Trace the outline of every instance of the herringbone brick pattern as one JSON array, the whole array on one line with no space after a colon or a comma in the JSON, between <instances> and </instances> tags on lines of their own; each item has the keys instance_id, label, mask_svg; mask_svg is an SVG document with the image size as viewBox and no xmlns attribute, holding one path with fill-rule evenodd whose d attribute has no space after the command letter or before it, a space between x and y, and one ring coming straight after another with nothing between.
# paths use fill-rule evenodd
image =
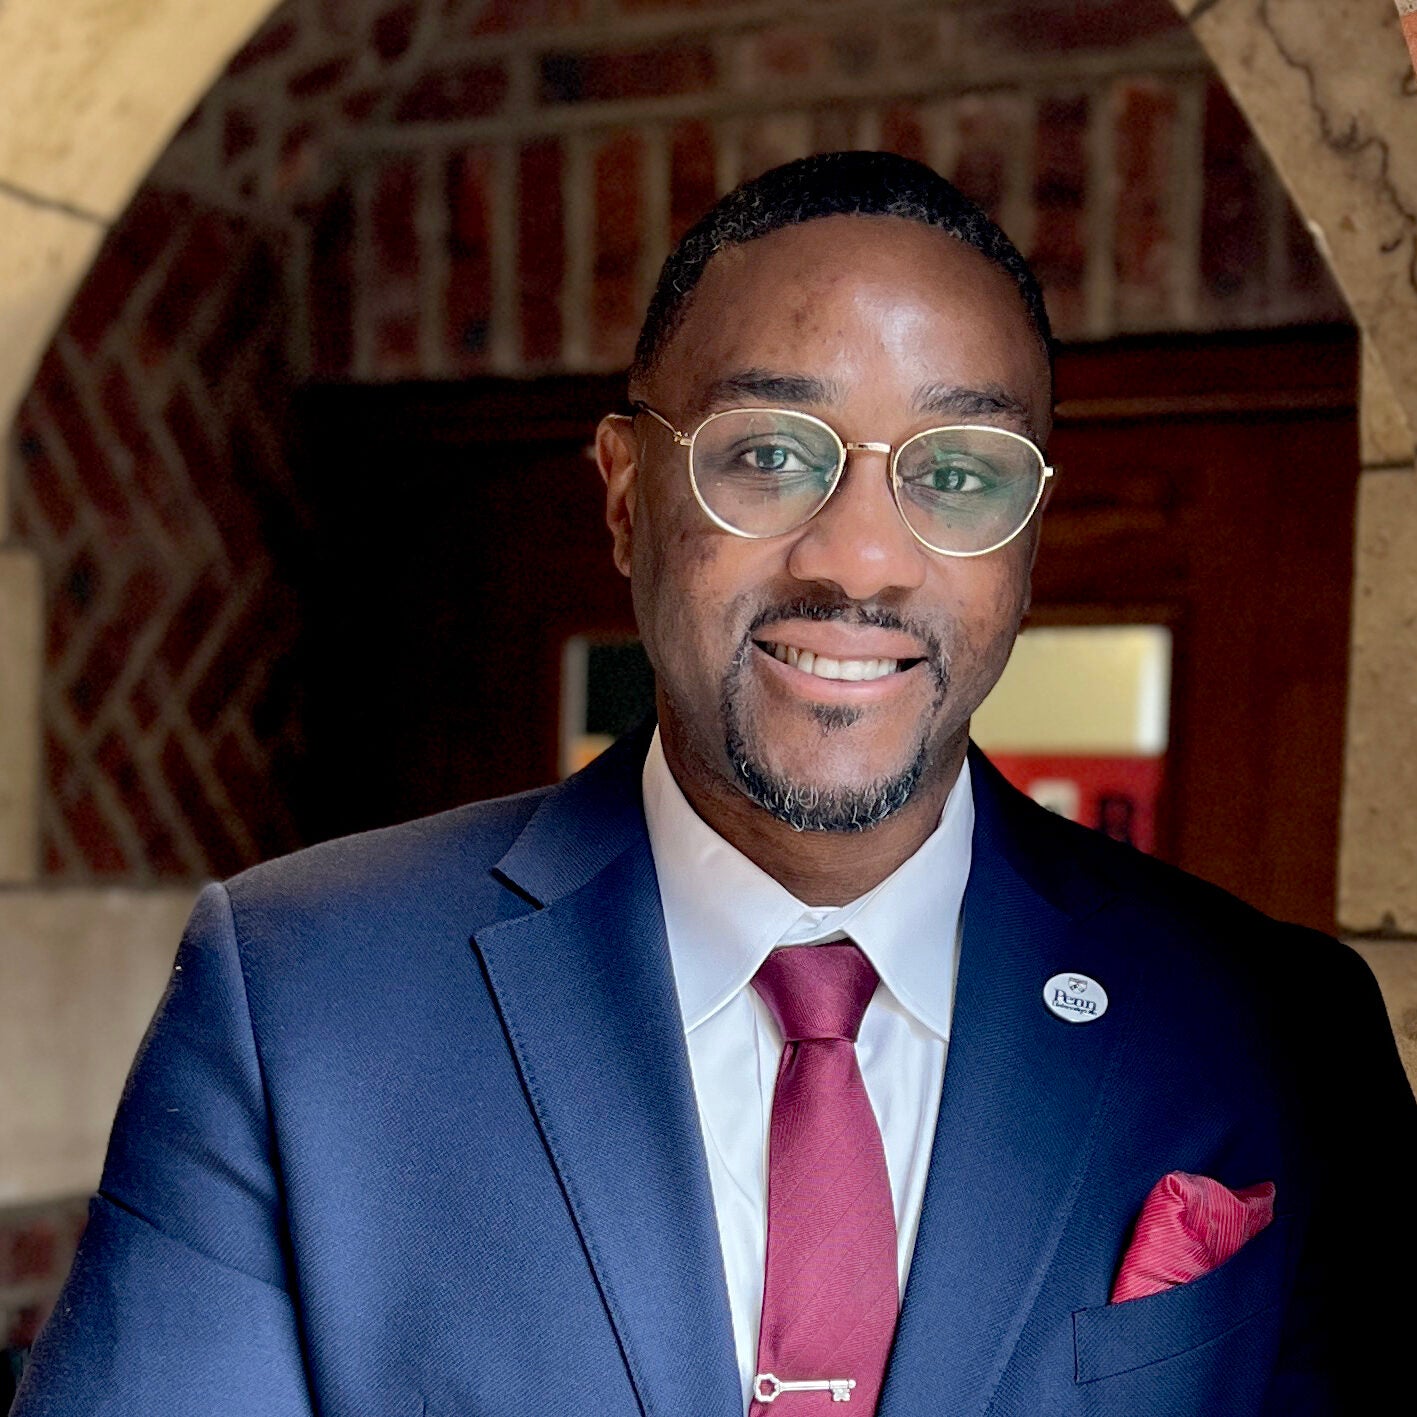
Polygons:
<instances>
[{"instance_id":1,"label":"herringbone brick pattern","mask_svg":"<svg viewBox=\"0 0 1417 1417\"><path fill-rule=\"evenodd\" d=\"M301 520L287 472L281 415L287 378L280 356L278 257L262 234L180 197L148 191L109 241L44 364L20 415L14 522L18 535L42 556L49 606L42 710L48 771L41 825L46 872L67 881L120 877L132 881L226 873L299 842L289 814L286 780L298 743L295 667L299 623L286 568L300 536Z\"/></svg>"}]
</instances>

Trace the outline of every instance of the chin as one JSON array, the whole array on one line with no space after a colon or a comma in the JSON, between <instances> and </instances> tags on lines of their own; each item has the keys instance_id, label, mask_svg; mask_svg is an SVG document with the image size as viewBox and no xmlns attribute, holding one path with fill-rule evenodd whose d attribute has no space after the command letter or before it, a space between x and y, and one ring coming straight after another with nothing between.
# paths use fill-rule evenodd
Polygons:
<instances>
[{"instance_id":1,"label":"chin","mask_svg":"<svg viewBox=\"0 0 1417 1417\"><path fill-rule=\"evenodd\" d=\"M796 831L859 833L883 824L910 802L924 777L928 758L923 748L893 771L885 770L872 774L858 772L821 781L822 764L818 761L810 774L777 767L730 731L725 747L738 786L751 801Z\"/></svg>"}]
</instances>

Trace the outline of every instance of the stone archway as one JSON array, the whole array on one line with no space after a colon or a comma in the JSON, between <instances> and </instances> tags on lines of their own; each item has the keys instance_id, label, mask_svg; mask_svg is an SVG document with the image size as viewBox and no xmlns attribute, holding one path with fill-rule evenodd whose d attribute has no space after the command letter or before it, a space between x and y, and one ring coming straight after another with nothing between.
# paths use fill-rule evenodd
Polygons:
<instances>
[{"instance_id":1,"label":"stone archway","mask_svg":"<svg viewBox=\"0 0 1417 1417\"><path fill-rule=\"evenodd\" d=\"M1324 246L1367 342L1363 483L1342 874L1342 918L1376 964L1398 1018L1417 1000L1417 713L1417 492L1412 433L1417 421L1417 142L1403 122L1415 91L1392 0L1335 0L1320 11L1306 0L1174 0L1237 98ZM105 234L176 127L236 49L274 7L269 0L201 0L178 7L113 0L11 0L0 9L0 52L9 56L0 105L0 430L7 431L34 368ZM53 953L50 981L82 969L103 999L110 1029L61 1081L31 1089L21 1123L64 1114L66 1137L37 1133L36 1165L0 1174L0 1202L84 1188L107 1127L114 1085L92 1079L129 1051L162 977L189 893L36 890L37 709L41 612L37 566L9 541L6 445L0 442L0 887L0 960L22 981ZM0 991L0 1075L12 1076L34 1035L24 1002L44 994L8 985Z\"/></svg>"}]
</instances>

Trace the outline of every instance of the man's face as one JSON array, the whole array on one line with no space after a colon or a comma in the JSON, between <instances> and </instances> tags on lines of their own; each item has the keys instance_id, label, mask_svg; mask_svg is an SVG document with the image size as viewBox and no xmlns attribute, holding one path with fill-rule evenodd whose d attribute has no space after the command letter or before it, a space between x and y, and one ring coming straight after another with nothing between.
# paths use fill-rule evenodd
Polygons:
<instances>
[{"instance_id":1,"label":"man's face","mask_svg":"<svg viewBox=\"0 0 1417 1417\"><path fill-rule=\"evenodd\" d=\"M618 566L630 577L639 630L656 673L659 718L667 756L691 801L744 795L797 828L847 831L877 824L926 788L948 789L963 753L969 718L1002 671L1027 603L1037 521L1006 547L978 558L951 558L927 549L910 534L892 500L886 455L852 451L839 488L813 520L784 535L753 542L716 528L692 496L685 449L643 414L634 424L608 419L599 440ZM847 217L817 219L721 253L709 264L660 363L636 394L686 433L718 409L751 406L800 408L828 422L844 441L899 443L925 427L982 422L1046 440L1051 399L1047 361L1010 278L956 238L906 219ZM830 674L855 661L876 677L842 679L803 668L805 651Z\"/></svg>"}]
</instances>

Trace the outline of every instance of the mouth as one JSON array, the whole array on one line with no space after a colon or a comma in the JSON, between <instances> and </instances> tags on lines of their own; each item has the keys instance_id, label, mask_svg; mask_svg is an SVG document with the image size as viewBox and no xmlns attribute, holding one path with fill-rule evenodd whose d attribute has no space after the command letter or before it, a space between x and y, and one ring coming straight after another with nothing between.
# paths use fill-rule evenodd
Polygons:
<instances>
[{"instance_id":1,"label":"mouth","mask_svg":"<svg viewBox=\"0 0 1417 1417\"><path fill-rule=\"evenodd\" d=\"M755 644L761 651L799 671L823 680L853 682L871 682L907 672L922 662L922 658L856 658L834 657L783 642L755 640Z\"/></svg>"}]
</instances>

